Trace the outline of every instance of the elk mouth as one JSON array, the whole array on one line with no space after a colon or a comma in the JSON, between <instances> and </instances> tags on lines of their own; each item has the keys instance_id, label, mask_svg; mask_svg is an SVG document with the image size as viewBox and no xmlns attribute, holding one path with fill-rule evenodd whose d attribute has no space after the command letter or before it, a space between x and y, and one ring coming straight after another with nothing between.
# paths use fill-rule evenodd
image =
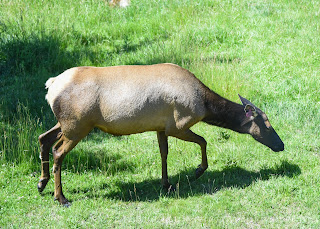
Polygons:
<instances>
[{"instance_id":1,"label":"elk mouth","mask_svg":"<svg viewBox=\"0 0 320 229\"><path fill-rule=\"evenodd\" d=\"M255 140L266 146L275 152L279 152L284 150L284 144L281 139L277 136L278 138L274 141L265 141L265 139L257 137L253 137Z\"/></svg>"}]
</instances>

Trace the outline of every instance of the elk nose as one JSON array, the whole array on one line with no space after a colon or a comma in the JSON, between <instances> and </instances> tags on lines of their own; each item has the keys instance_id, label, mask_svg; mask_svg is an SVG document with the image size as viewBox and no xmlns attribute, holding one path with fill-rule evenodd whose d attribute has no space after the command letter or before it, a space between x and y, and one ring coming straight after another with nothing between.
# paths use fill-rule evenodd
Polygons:
<instances>
[{"instance_id":1,"label":"elk nose","mask_svg":"<svg viewBox=\"0 0 320 229\"><path fill-rule=\"evenodd\" d=\"M282 141L281 143L273 147L275 148L271 149L276 152L279 152L284 150L284 144Z\"/></svg>"}]
</instances>

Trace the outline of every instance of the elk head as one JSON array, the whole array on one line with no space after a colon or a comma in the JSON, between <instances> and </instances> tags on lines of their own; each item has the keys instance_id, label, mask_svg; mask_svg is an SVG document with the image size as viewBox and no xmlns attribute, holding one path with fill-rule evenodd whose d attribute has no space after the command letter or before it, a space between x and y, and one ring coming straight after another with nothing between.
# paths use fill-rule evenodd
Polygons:
<instances>
[{"instance_id":1,"label":"elk head","mask_svg":"<svg viewBox=\"0 0 320 229\"><path fill-rule=\"evenodd\" d=\"M284 149L284 144L276 132L271 125L265 113L263 112L248 100L244 98L239 95L241 101L244 107L244 111L246 116L245 121L242 125L247 126L249 134L257 141L265 145L271 149L276 152L283 151Z\"/></svg>"}]
</instances>

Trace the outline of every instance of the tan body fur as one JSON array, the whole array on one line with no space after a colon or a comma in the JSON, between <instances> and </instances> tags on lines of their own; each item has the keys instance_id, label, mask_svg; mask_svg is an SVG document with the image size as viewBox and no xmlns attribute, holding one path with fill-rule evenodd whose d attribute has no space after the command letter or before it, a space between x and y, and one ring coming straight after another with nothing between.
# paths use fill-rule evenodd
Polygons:
<instances>
[{"instance_id":1,"label":"tan body fur","mask_svg":"<svg viewBox=\"0 0 320 229\"><path fill-rule=\"evenodd\" d=\"M61 167L63 159L70 150L95 127L99 128L105 132L115 135L125 135L139 133L147 131L156 131L162 160L162 185L168 189L172 188L168 180L167 166L168 144L168 135L187 141L196 143L201 147L202 159L201 163L196 170L196 179L208 168L205 139L191 131L190 127L202 120L209 124L231 129L241 133L249 133L258 141L276 151L282 151L284 146L281 140L271 126L266 115L249 101L240 96L243 105L234 103L220 96L208 88L189 71L173 64L156 64L158 65L100 67L78 67L67 70L58 76L50 79L45 83L48 90L46 98L58 122L53 128L39 136L41 163L41 176L37 189L42 192L50 178L49 169L49 151L52 145L54 164L53 168L55 183L55 199L65 206L69 206L69 202L62 193L61 176Z\"/></svg>"},{"instance_id":2,"label":"tan body fur","mask_svg":"<svg viewBox=\"0 0 320 229\"><path fill-rule=\"evenodd\" d=\"M171 133L187 129L202 119L206 113L206 109L204 103L204 89L203 84L188 71L178 66L170 64L160 64L162 65L140 66L122 66L98 68L92 67L80 67L70 69L55 78L53 83L49 78L50 86L46 97L55 115L61 124L63 133L68 136L68 132L74 132L75 128L85 129L90 130L94 127L98 127L104 131L116 135L122 135L138 133L148 131L165 131L168 136Z\"/></svg>"}]
</instances>

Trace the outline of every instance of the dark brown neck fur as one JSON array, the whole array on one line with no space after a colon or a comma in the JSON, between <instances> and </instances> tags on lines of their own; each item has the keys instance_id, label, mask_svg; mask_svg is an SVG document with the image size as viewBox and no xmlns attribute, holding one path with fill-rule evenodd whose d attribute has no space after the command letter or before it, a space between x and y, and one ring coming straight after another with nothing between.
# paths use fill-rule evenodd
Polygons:
<instances>
[{"instance_id":1,"label":"dark brown neck fur","mask_svg":"<svg viewBox=\"0 0 320 229\"><path fill-rule=\"evenodd\" d=\"M238 104L228 100L224 98L207 88L206 93L206 102L207 114L202 121L203 121L209 124L229 129L241 133L248 133L249 131L247 125L242 124L247 122L247 118L245 114L243 105Z\"/></svg>"}]
</instances>

